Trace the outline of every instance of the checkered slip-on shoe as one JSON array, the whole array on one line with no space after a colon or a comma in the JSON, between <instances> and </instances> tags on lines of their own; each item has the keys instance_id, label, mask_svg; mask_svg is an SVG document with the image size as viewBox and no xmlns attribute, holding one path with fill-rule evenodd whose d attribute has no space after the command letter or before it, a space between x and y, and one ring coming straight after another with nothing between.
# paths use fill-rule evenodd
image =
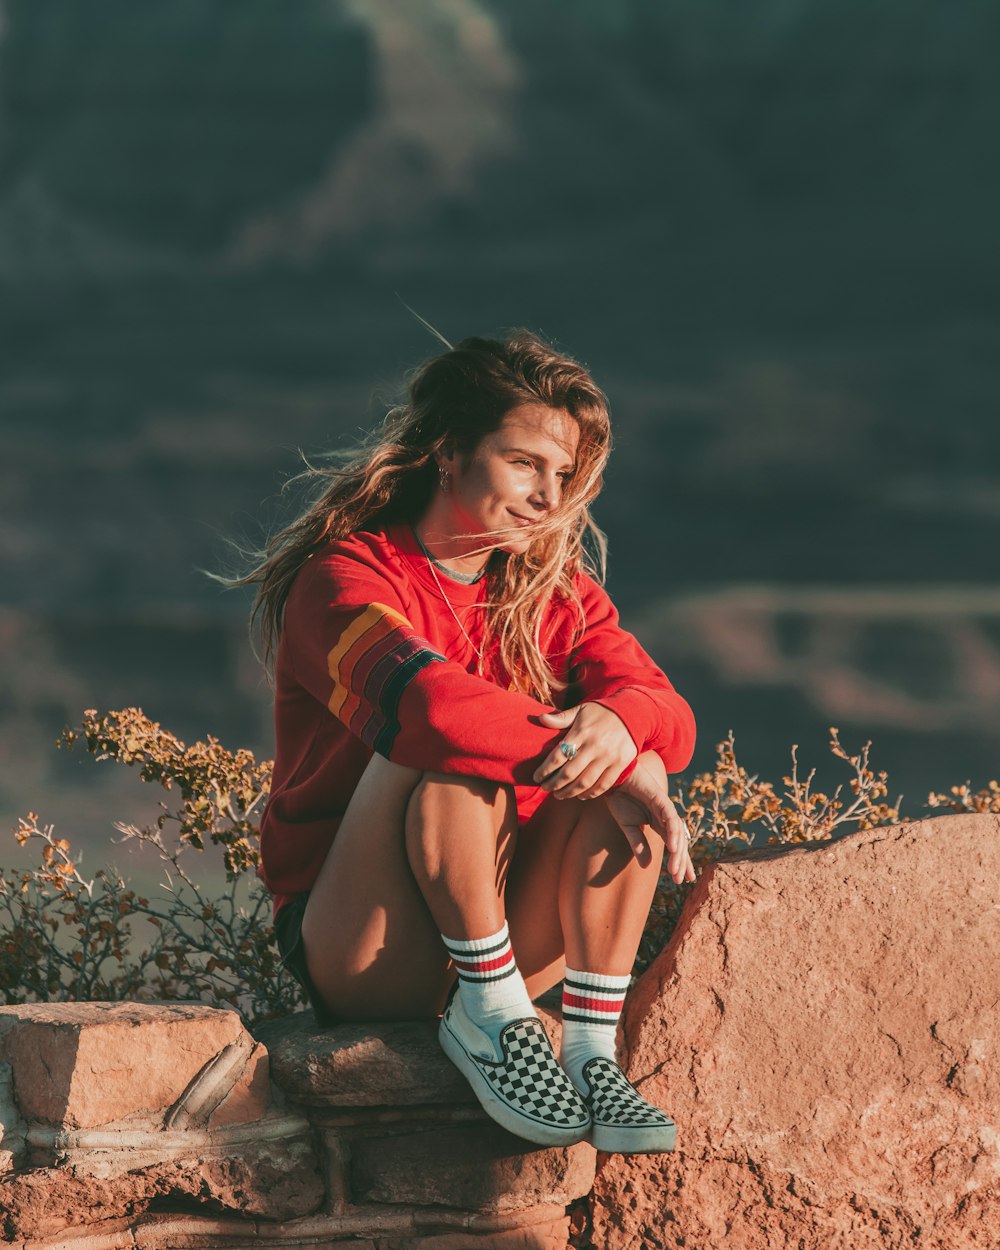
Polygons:
<instances>
[{"instance_id":1,"label":"checkered slip-on shoe","mask_svg":"<svg viewBox=\"0 0 1000 1250\"><path fill-rule=\"evenodd\" d=\"M604 1057L596 1057L585 1063L582 1074L589 1090L584 1096L591 1110L593 1125L590 1140L596 1149L607 1152L632 1153L653 1153L674 1151L677 1127L668 1115L645 1100L635 1089L617 1064Z\"/></svg>"},{"instance_id":2,"label":"checkered slip-on shoe","mask_svg":"<svg viewBox=\"0 0 1000 1250\"><path fill-rule=\"evenodd\" d=\"M541 1021L534 1017L518 1019L505 1026L500 1035L498 1046L467 1017L457 993L445 1009L439 1028L439 1040L444 1051L469 1082L485 1113L507 1130L538 1145L570 1145L586 1139L591 1127L591 1117L586 1105L559 1064Z\"/></svg>"}]
</instances>

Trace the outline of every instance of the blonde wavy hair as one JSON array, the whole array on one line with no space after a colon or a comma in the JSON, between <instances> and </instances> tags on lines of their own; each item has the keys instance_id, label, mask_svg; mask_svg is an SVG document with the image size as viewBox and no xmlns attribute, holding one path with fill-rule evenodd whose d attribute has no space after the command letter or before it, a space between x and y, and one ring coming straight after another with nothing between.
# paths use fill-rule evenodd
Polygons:
<instances>
[{"instance_id":1,"label":"blonde wavy hair","mask_svg":"<svg viewBox=\"0 0 1000 1250\"><path fill-rule=\"evenodd\" d=\"M486 677L494 654L517 689L550 703L553 691L566 688L546 659L542 629L550 602L558 596L575 608L578 632L585 622L574 578L582 569L604 582L607 542L588 508L603 486L603 472L612 446L607 399L584 367L523 328L500 340L472 337L421 364L407 379L407 396L356 449L331 455L332 466L310 466L293 480L318 486L306 510L252 555L256 562L245 575L221 580L228 586L257 585L250 630L259 629L265 665L272 667L288 592L302 564L328 542L398 523L416 524L440 486L436 453L453 450L468 457L484 436L498 429L509 410L529 402L568 412L580 430L575 469L566 483L559 506L535 524L531 546L521 555L500 551L488 539L503 538L516 530L493 531L482 536L488 559L484 630L487 641L477 669Z\"/></svg>"}]
</instances>

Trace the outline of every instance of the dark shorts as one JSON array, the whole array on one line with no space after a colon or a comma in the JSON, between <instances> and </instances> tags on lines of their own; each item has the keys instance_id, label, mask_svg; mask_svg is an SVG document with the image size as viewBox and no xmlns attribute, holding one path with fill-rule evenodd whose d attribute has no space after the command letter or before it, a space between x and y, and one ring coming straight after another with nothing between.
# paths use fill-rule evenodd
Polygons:
<instances>
[{"instance_id":1,"label":"dark shorts","mask_svg":"<svg viewBox=\"0 0 1000 1250\"><path fill-rule=\"evenodd\" d=\"M307 968L301 928L308 895L304 894L296 897L281 908L275 922L275 936L282 964L303 989L320 1027L327 1027L335 1023L337 1018L327 1007L311 979Z\"/></svg>"}]
</instances>

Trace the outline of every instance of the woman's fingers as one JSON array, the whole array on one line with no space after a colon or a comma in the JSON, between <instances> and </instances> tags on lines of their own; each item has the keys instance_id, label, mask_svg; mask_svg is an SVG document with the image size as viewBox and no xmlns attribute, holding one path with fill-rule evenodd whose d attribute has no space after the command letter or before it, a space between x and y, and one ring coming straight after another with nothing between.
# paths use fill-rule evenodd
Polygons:
<instances>
[{"instance_id":1,"label":"woman's fingers","mask_svg":"<svg viewBox=\"0 0 1000 1250\"><path fill-rule=\"evenodd\" d=\"M614 786L621 772L615 765L606 769L600 776L596 784L592 785L588 791L579 796L585 799L593 799L607 794Z\"/></svg>"},{"instance_id":2,"label":"woman's fingers","mask_svg":"<svg viewBox=\"0 0 1000 1250\"><path fill-rule=\"evenodd\" d=\"M690 882L694 882L697 878L695 870L690 855L690 851L689 847L685 847L681 854L677 875L672 877L676 884L680 884L685 881Z\"/></svg>"},{"instance_id":3,"label":"woman's fingers","mask_svg":"<svg viewBox=\"0 0 1000 1250\"><path fill-rule=\"evenodd\" d=\"M645 867L652 861L652 850L646 833L645 826L639 823L628 822L620 825L632 850L633 855L641 867Z\"/></svg>"},{"instance_id":4,"label":"woman's fingers","mask_svg":"<svg viewBox=\"0 0 1000 1250\"><path fill-rule=\"evenodd\" d=\"M616 778L635 756L636 747L624 724L616 714L598 704L584 703L577 707L558 712L544 713L538 718L547 727L564 730L561 741L549 751L533 775L534 782L549 792L559 792L561 797L575 797L589 789L596 777L608 769L617 767ZM588 768L599 770L588 777L583 777ZM582 788L574 791L568 788L582 782Z\"/></svg>"},{"instance_id":5,"label":"woman's fingers","mask_svg":"<svg viewBox=\"0 0 1000 1250\"><path fill-rule=\"evenodd\" d=\"M576 756L569 758L557 748L546 756L534 775L535 782L545 789L551 792L558 786L575 779L586 763L585 759L579 759L579 748Z\"/></svg>"},{"instance_id":6,"label":"woman's fingers","mask_svg":"<svg viewBox=\"0 0 1000 1250\"><path fill-rule=\"evenodd\" d=\"M539 719L548 728L566 730L562 741L572 740L571 729L580 710L579 706L540 715ZM535 784L542 784L568 763L568 757L560 750L561 742L548 753L534 774Z\"/></svg>"},{"instance_id":7,"label":"woman's fingers","mask_svg":"<svg viewBox=\"0 0 1000 1250\"><path fill-rule=\"evenodd\" d=\"M687 826L671 801L661 796L651 797L650 806L650 814L658 833L663 837L667 854L666 859L667 872L676 884L697 879L690 856L690 841Z\"/></svg>"},{"instance_id":8,"label":"woman's fingers","mask_svg":"<svg viewBox=\"0 0 1000 1250\"><path fill-rule=\"evenodd\" d=\"M562 771L553 781L550 792L558 799L575 798L583 798L588 799L596 796L598 792L597 787L610 770L603 767L600 763L595 761L585 766L572 777L564 777Z\"/></svg>"},{"instance_id":9,"label":"woman's fingers","mask_svg":"<svg viewBox=\"0 0 1000 1250\"><path fill-rule=\"evenodd\" d=\"M667 870L673 881L677 884L696 881L697 877L690 855L690 849L687 845L674 856L668 856Z\"/></svg>"},{"instance_id":10,"label":"woman's fingers","mask_svg":"<svg viewBox=\"0 0 1000 1250\"><path fill-rule=\"evenodd\" d=\"M687 846L687 828L671 800L663 795L654 795L649 798L650 813L657 825L658 829L666 844L669 853L674 853Z\"/></svg>"}]
</instances>

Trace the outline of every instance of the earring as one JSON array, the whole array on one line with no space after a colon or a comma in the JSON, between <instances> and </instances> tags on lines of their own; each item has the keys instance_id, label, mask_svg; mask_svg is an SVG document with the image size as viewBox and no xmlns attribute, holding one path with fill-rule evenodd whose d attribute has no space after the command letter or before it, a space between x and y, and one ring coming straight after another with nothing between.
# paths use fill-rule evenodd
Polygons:
<instances>
[{"instance_id":1,"label":"earring","mask_svg":"<svg viewBox=\"0 0 1000 1250\"><path fill-rule=\"evenodd\" d=\"M439 469L439 482L441 490L446 493L450 490L450 474L442 465Z\"/></svg>"}]
</instances>

